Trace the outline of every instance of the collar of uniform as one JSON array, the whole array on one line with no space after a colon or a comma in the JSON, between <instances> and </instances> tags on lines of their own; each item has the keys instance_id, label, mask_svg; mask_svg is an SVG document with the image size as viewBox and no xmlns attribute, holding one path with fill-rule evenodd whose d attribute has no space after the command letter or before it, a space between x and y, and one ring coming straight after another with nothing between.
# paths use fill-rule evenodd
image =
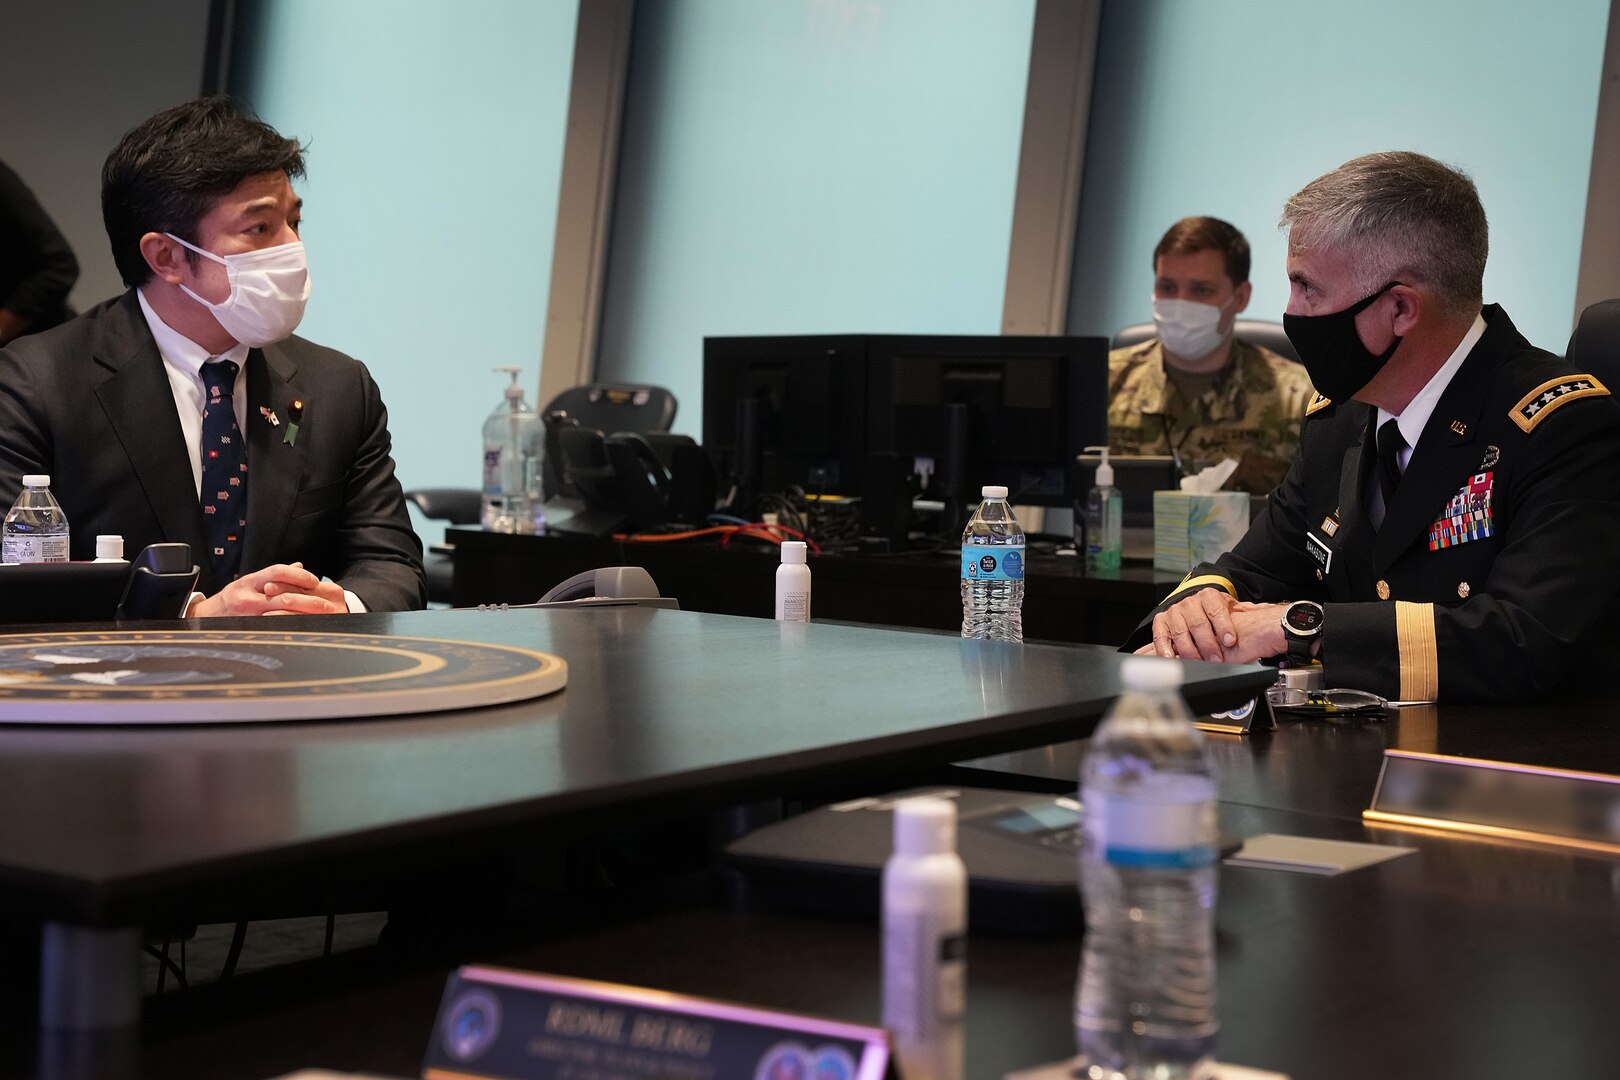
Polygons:
<instances>
[{"instance_id":1,"label":"collar of uniform","mask_svg":"<svg viewBox=\"0 0 1620 1080\"><path fill-rule=\"evenodd\" d=\"M216 357L198 344L166 324L156 313L147 301L143 291L138 289L137 296L141 309L164 363L197 385L203 385L200 374L201 366ZM238 343L230 349L218 355L218 359L229 359L237 363L239 371L244 369L249 348L245 345Z\"/></svg>"},{"instance_id":2,"label":"collar of uniform","mask_svg":"<svg viewBox=\"0 0 1620 1080\"><path fill-rule=\"evenodd\" d=\"M1183 403L1188 407L1201 406L1198 411L1200 423L1223 422L1242 419L1246 409L1246 394L1270 389L1273 380L1269 368L1254 346L1234 337L1231 341L1231 349L1228 363L1211 386L1195 399ZM1179 412L1172 408L1172 398L1182 400L1174 384L1169 378L1162 343L1155 338L1157 364L1151 369L1158 385L1152 387L1160 403L1159 413L1176 416Z\"/></svg>"},{"instance_id":3,"label":"collar of uniform","mask_svg":"<svg viewBox=\"0 0 1620 1080\"><path fill-rule=\"evenodd\" d=\"M1418 392L1399 416L1378 408L1375 431L1387 420L1394 417L1407 446L1401 453L1401 465L1404 469L1429 419L1449 384L1485 331L1487 325L1482 315L1476 315L1475 320L1445 363Z\"/></svg>"}]
</instances>

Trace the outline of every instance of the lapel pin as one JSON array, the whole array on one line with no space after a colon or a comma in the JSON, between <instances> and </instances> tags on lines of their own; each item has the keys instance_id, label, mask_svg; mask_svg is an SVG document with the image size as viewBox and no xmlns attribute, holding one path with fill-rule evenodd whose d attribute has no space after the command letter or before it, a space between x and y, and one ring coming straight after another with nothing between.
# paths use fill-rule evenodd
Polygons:
<instances>
[{"instance_id":1,"label":"lapel pin","mask_svg":"<svg viewBox=\"0 0 1620 1080\"><path fill-rule=\"evenodd\" d=\"M305 404L302 398L293 398L288 405L288 412L289 416L283 440L285 444L290 446L294 445L305 408Z\"/></svg>"},{"instance_id":2,"label":"lapel pin","mask_svg":"<svg viewBox=\"0 0 1620 1080\"><path fill-rule=\"evenodd\" d=\"M1467 431L1467 425L1463 421L1457 420L1452 420L1449 425L1450 430L1458 436L1466 435Z\"/></svg>"},{"instance_id":3,"label":"lapel pin","mask_svg":"<svg viewBox=\"0 0 1620 1080\"><path fill-rule=\"evenodd\" d=\"M262 405L259 409L260 414L274 427L279 426L281 422L279 418L274 411L267 408Z\"/></svg>"}]
</instances>

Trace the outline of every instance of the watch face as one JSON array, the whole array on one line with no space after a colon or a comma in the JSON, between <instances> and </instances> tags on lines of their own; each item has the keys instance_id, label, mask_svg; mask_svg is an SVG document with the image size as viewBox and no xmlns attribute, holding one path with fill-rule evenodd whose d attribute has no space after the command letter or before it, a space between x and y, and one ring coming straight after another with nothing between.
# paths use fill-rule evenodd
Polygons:
<instances>
[{"instance_id":1,"label":"watch face","mask_svg":"<svg viewBox=\"0 0 1620 1080\"><path fill-rule=\"evenodd\" d=\"M1289 629L1295 633L1305 635L1315 634L1322 626L1324 619L1323 609L1314 603L1302 602L1290 606L1285 615L1285 622Z\"/></svg>"}]
</instances>

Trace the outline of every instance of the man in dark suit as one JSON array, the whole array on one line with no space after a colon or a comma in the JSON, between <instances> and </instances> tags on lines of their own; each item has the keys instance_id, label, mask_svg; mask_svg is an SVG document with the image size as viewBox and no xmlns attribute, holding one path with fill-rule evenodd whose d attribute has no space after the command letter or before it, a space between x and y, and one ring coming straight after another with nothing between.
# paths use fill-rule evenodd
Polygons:
<instances>
[{"instance_id":1,"label":"man in dark suit","mask_svg":"<svg viewBox=\"0 0 1620 1080\"><path fill-rule=\"evenodd\" d=\"M1620 568L1609 547L1620 534L1620 410L1601 381L1528 344L1497 305L1482 307L1481 287L1487 249L1486 218L1471 180L1441 163L1411 152L1360 157L1306 186L1284 208L1291 293L1284 324L1319 393L1307 409L1299 456L1259 519L1232 552L1193 571L1127 644L1166 656L1247 662L1286 653L1296 662L1320 659L1328 686L1357 688L1404 700L1494 701L1530 698L1557 689L1612 621Z\"/></svg>"},{"instance_id":2,"label":"man in dark suit","mask_svg":"<svg viewBox=\"0 0 1620 1080\"><path fill-rule=\"evenodd\" d=\"M71 557L90 558L97 533L121 533L130 553L164 540L190 543L203 574L190 616L416 609L425 603L420 543L412 531L394 469L385 411L377 386L360 362L292 335L309 293L308 273L298 232L302 205L290 182L303 174L303 148L220 99L208 99L166 110L127 133L103 166L103 215L116 262L129 291L52 331L22 339L0 354L0 497L13 498L25 473L47 473L71 526Z\"/></svg>"}]
</instances>

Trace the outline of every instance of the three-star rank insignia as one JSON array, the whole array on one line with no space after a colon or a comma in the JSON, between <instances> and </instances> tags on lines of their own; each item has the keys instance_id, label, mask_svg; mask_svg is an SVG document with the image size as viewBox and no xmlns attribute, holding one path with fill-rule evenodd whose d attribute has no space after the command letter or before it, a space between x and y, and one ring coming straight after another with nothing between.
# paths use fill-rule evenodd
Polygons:
<instances>
[{"instance_id":1,"label":"three-star rank insignia","mask_svg":"<svg viewBox=\"0 0 1620 1080\"><path fill-rule=\"evenodd\" d=\"M1609 390L1591 374L1566 376L1548 381L1528 392L1510 411L1510 418L1524 432L1529 433L1557 409L1571 401L1590 396L1609 396Z\"/></svg>"}]
</instances>

